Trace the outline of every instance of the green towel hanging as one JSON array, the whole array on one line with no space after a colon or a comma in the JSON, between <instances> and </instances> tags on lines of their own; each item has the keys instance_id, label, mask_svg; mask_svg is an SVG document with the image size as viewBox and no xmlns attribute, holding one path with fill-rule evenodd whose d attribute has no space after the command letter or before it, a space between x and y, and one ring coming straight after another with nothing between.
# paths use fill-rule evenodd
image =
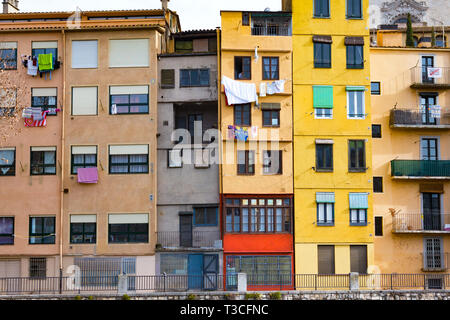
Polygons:
<instances>
[{"instance_id":1,"label":"green towel hanging","mask_svg":"<svg viewBox=\"0 0 450 320\"><path fill-rule=\"evenodd\" d=\"M38 59L39 71L49 71L53 70L53 57L52 53L48 53L50 54L39 54Z\"/></svg>"}]
</instances>

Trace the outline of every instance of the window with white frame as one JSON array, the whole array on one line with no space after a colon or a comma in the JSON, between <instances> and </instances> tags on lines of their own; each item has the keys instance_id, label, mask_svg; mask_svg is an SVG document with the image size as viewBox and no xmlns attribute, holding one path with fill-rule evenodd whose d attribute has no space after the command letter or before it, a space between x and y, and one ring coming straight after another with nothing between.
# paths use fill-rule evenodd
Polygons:
<instances>
[{"instance_id":1,"label":"window with white frame","mask_svg":"<svg viewBox=\"0 0 450 320\"><path fill-rule=\"evenodd\" d=\"M347 87L347 115L349 119L365 119L365 87Z\"/></svg>"},{"instance_id":2,"label":"window with white frame","mask_svg":"<svg viewBox=\"0 0 450 320\"><path fill-rule=\"evenodd\" d=\"M72 68L76 69L78 68L82 69L83 68L98 68L98 40L72 40Z\"/></svg>"},{"instance_id":3,"label":"window with white frame","mask_svg":"<svg viewBox=\"0 0 450 320\"><path fill-rule=\"evenodd\" d=\"M121 39L119 40L109 40L109 66L114 68L129 67L149 67L149 39Z\"/></svg>"},{"instance_id":4,"label":"window with white frame","mask_svg":"<svg viewBox=\"0 0 450 320\"><path fill-rule=\"evenodd\" d=\"M72 87L72 115L77 116L93 115L97 115L98 111L98 87Z\"/></svg>"}]
</instances>

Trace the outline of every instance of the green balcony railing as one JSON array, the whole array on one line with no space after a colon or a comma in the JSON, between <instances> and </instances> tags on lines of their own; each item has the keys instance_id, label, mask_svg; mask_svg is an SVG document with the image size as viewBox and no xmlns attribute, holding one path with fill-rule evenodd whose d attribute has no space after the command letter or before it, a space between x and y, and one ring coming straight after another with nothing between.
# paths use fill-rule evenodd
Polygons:
<instances>
[{"instance_id":1,"label":"green balcony railing","mask_svg":"<svg viewBox=\"0 0 450 320\"><path fill-rule=\"evenodd\" d=\"M391 160L391 176L396 177L443 177L450 178L450 160Z\"/></svg>"}]
</instances>

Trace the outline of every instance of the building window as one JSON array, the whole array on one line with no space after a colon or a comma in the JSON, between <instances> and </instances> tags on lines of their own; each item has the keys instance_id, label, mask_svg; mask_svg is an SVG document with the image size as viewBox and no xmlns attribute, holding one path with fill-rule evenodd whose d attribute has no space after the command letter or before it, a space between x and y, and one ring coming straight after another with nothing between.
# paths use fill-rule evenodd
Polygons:
<instances>
[{"instance_id":1,"label":"building window","mask_svg":"<svg viewBox=\"0 0 450 320\"><path fill-rule=\"evenodd\" d=\"M56 147L31 147L31 170L30 175L56 175Z\"/></svg>"},{"instance_id":2,"label":"building window","mask_svg":"<svg viewBox=\"0 0 450 320\"><path fill-rule=\"evenodd\" d=\"M263 153L263 174L266 175L280 175L282 174L282 170L283 154L281 150L276 151L274 150L264 150Z\"/></svg>"},{"instance_id":3,"label":"building window","mask_svg":"<svg viewBox=\"0 0 450 320\"><path fill-rule=\"evenodd\" d=\"M145 67L149 67L149 39L121 39L119 40L109 40L109 67L116 68Z\"/></svg>"},{"instance_id":4,"label":"building window","mask_svg":"<svg viewBox=\"0 0 450 320\"><path fill-rule=\"evenodd\" d=\"M382 138L381 129L381 125L377 124L372 124L372 138Z\"/></svg>"},{"instance_id":5,"label":"building window","mask_svg":"<svg viewBox=\"0 0 450 320\"><path fill-rule=\"evenodd\" d=\"M98 87L72 87L72 115L79 116L93 115L97 115L98 111Z\"/></svg>"},{"instance_id":6,"label":"building window","mask_svg":"<svg viewBox=\"0 0 450 320\"><path fill-rule=\"evenodd\" d=\"M360 45L348 45L346 46L347 56L347 69L364 69L364 46Z\"/></svg>"},{"instance_id":7,"label":"building window","mask_svg":"<svg viewBox=\"0 0 450 320\"><path fill-rule=\"evenodd\" d=\"M112 146L109 146L109 174L145 174L149 172L149 162L148 145L116 145Z\"/></svg>"},{"instance_id":8,"label":"building window","mask_svg":"<svg viewBox=\"0 0 450 320\"><path fill-rule=\"evenodd\" d=\"M334 245L318 245L318 274L335 274L335 254Z\"/></svg>"},{"instance_id":9,"label":"building window","mask_svg":"<svg viewBox=\"0 0 450 320\"><path fill-rule=\"evenodd\" d=\"M242 25L245 26L249 26L250 24L250 14L247 12L243 12L242 15Z\"/></svg>"},{"instance_id":10,"label":"building window","mask_svg":"<svg viewBox=\"0 0 450 320\"><path fill-rule=\"evenodd\" d=\"M227 198L225 201L224 211L226 232L231 233L291 233L291 223L292 199L286 198Z\"/></svg>"},{"instance_id":11,"label":"building window","mask_svg":"<svg viewBox=\"0 0 450 320\"><path fill-rule=\"evenodd\" d=\"M437 160L439 159L438 150L438 139L436 138L421 138L421 160Z\"/></svg>"},{"instance_id":12,"label":"building window","mask_svg":"<svg viewBox=\"0 0 450 320\"><path fill-rule=\"evenodd\" d=\"M349 171L352 172L364 172L366 171L365 148L365 141L363 140L349 140Z\"/></svg>"},{"instance_id":13,"label":"building window","mask_svg":"<svg viewBox=\"0 0 450 320\"><path fill-rule=\"evenodd\" d=\"M376 193L383 193L383 182L382 177L373 177L373 192Z\"/></svg>"},{"instance_id":14,"label":"building window","mask_svg":"<svg viewBox=\"0 0 450 320\"><path fill-rule=\"evenodd\" d=\"M194 167L197 168L209 168L210 166L210 149L196 148L194 150Z\"/></svg>"},{"instance_id":15,"label":"building window","mask_svg":"<svg viewBox=\"0 0 450 320\"><path fill-rule=\"evenodd\" d=\"M375 236L383 236L383 217L379 216L381 217L375 217Z\"/></svg>"},{"instance_id":16,"label":"building window","mask_svg":"<svg viewBox=\"0 0 450 320\"><path fill-rule=\"evenodd\" d=\"M332 172L333 170L333 144L329 143L325 144L316 143L316 171L321 172Z\"/></svg>"},{"instance_id":17,"label":"building window","mask_svg":"<svg viewBox=\"0 0 450 320\"><path fill-rule=\"evenodd\" d=\"M77 174L77 168L90 168L97 167L97 146L71 146L71 174Z\"/></svg>"},{"instance_id":18,"label":"building window","mask_svg":"<svg viewBox=\"0 0 450 320\"><path fill-rule=\"evenodd\" d=\"M366 226L367 224L368 197L368 193L349 193L349 198L350 220L350 226Z\"/></svg>"},{"instance_id":19,"label":"building window","mask_svg":"<svg viewBox=\"0 0 450 320\"><path fill-rule=\"evenodd\" d=\"M264 57L262 58L263 64L262 62L263 68L263 80L278 80L279 78L279 58L277 57Z\"/></svg>"},{"instance_id":20,"label":"building window","mask_svg":"<svg viewBox=\"0 0 450 320\"><path fill-rule=\"evenodd\" d=\"M314 17L322 18L326 18L330 17L330 7L329 0L314 0Z\"/></svg>"},{"instance_id":21,"label":"building window","mask_svg":"<svg viewBox=\"0 0 450 320\"><path fill-rule=\"evenodd\" d=\"M350 271L352 272L356 272L360 274L367 274L367 246L365 245L350 245Z\"/></svg>"},{"instance_id":22,"label":"building window","mask_svg":"<svg viewBox=\"0 0 450 320\"><path fill-rule=\"evenodd\" d=\"M182 156L182 149L175 149L171 150L167 150L168 154L168 168L179 168L183 167Z\"/></svg>"},{"instance_id":23,"label":"building window","mask_svg":"<svg viewBox=\"0 0 450 320\"><path fill-rule=\"evenodd\" d=\"M110 114L149 114L149 90L148 86L111 86L110 89Z\"/></svg>"},{"instance_id":24,"label":"building window","mask_svg":"<svg viewBox=\"0 0 450 320\"><path fill-rule=\"evenodd\" d=\"M362 18L362 1L360 0L347 0L347 18Z\"/></svg>"},{"instance_id":25,"label":"building window","mask_svg":"<svg viewBox=\"0 0 450 320\"><path fill-rule=\"evenodd\" d=\"M314 45L314 67L317 68L331 68L331 44L329 43L325 43L315 42Z\"/></svg>"},{"instance_id":26,"label":"building window","mask_svg":"<svg viewBox=\"0 0 450 320\"><path fill-rule=\"evenodd\" d=\"M314 108L315 115L315 119L332 119L333 117L333 109L329 108Z\"/></svg>"},{"instance_id":27,"label":"building window","mask_svg":"<svg viewBox=\"0 0 450 320\"><path fill-rule=\"evenodd\" d=\"M39 57L39 55L47 54L45 55L51 54L52 56L52 65L54 69L58 58L58 42L56 41L42 42L34 42L33 40L32 45L32 56Z\"/></svg>"},{"instance_id":28,"label":"building window","mask_svg":"<svg viewBox=\"0 0 450 320\"><path fill-rule=\"evenodd\" d=\"M371 82L371 94L374 95L381 95L381 86L380 82Z\"/></svg>"},{"instance_id":29,"label":"building window","mask_svg":"<svg viewBox=\"0 0 450 320\"><path fill-rule=\"evenodd\" d=\"M176 40L175 43L175 52L178 53L189 53L193 52L193 40Z\"/></svg>"},{"instance_id":30,"label":"building window","mask_svg":"<svg viewBox=\"0 0 450 320\"><path fill-rule=\"evenodd\" d=\"M96 243L96 215L70 215L70 243L75 244L92 243Z\"/></svg>"},{"instance_id":31,"label":"building window","mask_svg":"<svg viewBox=\"0 0 450 320\"><path fill-rule=\"evenodd\" d=\"M161 88L164 89L168 89L175 88L175 70L173 69L162 69L161 72Z\"/></svg>"},{"instance_id":32,"label":"building window","mask_svg":"<svg viewBox=\"0 0 450 320\"><path fill-rule=\"evenodd\" d=\"M17 104L17 89L11 88L0 88L0 117L15 117L16 115L15 108Z\"/></svg>"},{"instance_id":33,"label":"building window","mask_svg":"<svg viewBox=\"0 0 450 320\"><path fill-rule=\"evenodd\" d=\"M210 73L209 69L181 69L180 72L180 87L204 87L204 86L208 87L210 84Z\"/></svg>"},{"instance_id":34,"label":"building window","mask_svg":"<svg viewBox=\"0 0 450 320\"><path fill-rule=\"evenodd\" d=\"M193 213L194 215L194 225L197 226L216 226L218 222L218 208L216 207L194 207Z\"/></svg>"},{"instance_id":35,"label":"building window","mask_svg":"<svg viewBox=\"0 0 450 320\"><path fill-rule=\"evenodd\" d=\"M57 88L32 88L32 96L31 107L38 107L42 109L42 111L49 111L46 115L57 115L56 109L57 109Z\"/></svg>"},{"instance_id":36,"label":"building window","mask_svg":"<svg viewBox=\"0 0 450 320\"><path fill-rule=\"evenodd\" d=\"M15 148L1 148L0 151L0 176L15 176L15 164L16 158L15 160L16 155Z\"/></svg>"},{"instance_id":37,"label":"building window","mask_svg":"<svg viewBox=\"0 0 450 320\"><path fill-rule=\"evenodd\" d=\"M446 43L446 38L441 35L437 35L439 36L436 36L436 47L440 47L445 48L447 46Z\"/></svg>"},{"instance_id":38,"label":"building window","mask_svg":"<svg viewBox=\"0 0 450 320\"><path fill-rule=\"evenodd\" d=\"M14 217L0 217L0 245L13 245L14 243Z\"/></svg>"},{"instance_id":39,"label":"building window","mask_svg":"<svg viewBox=\"0 0 450 320\"><path fill-rule=\"evenodd\" d=\"M240 175L253 175L255 172L255 157L254 159L255 152L253 151L237 151L237 174Z\"/></svg>"},{"instance_id":40,"label":"building window","mask_svg":"<svg viewBox=\"0 0 450 320\"><path fill-rule=\"evenodd\" d=\"M234 58L234 67L235 79L238 80L251 80L251 57L244 57L238 56Z\"/></svg>"},{"instance_id":41,"label":"building window","mask_svg":"<svg viewBox=\"0 0 450 320\"><path fill-rule=\"evenodd\" d=\"M29 244L55 244L55 217L30 217L30 227Z\"/></svg>"},{"instance_id":42,"label":"building window","mask_svg":"<svg viewBox=\"0 0 450 320\"><path fill-rule=\"evenodd\" d=\"M30 258L29 263L29 277L34 279L39 278L46 278L46 262L47 262L46 258Z\"/></svg>"},{"instance_id":43,"label":"building window","mask_svg":"<svg viewBox=\"0 0 450 320\"><path fill-rule=\"evenodd\" d=\"M335 197L334 193L330 192L316 192L317 214L317 226L334 226L334 209Z\"/></svg>"},{"instance_id":44,"label":"building window","mask_svg":"<svg viewBox=\"0 0 450 320\"><path fill-rule=\"evenodd\" d=\"M271 285L275 286L284 285L290 285L292 282L292 256L260 255L253 256L242 255L238 256L226 256L226 274L247 273L247 285L252 286L264 286ZM227 284L227 288L231 290L230 285L231 279L228 279Z\"/></svg>"},{"instance_id":45,"label":"building window","mask_svg":"<svg viewBox=\"0 0 450 320\"><path fill-rule=\"evenodd\" d=\"M280 115L281 105L278 103L263 103L262 102L261 107L263 118L263 127L279 127L280 125Z\"/></svg>"},{"instance_id":46,"label":"building window","mask_svg":"<svg viewBox=\"0 0 450 320\"><path fill-rule=\"evenodd\" d=\"M109 243L148 243L148 214L109 214Z\"/></svg>"},{"instance_id":47,"label":"building window","mask_svg":"<svg viewBox=\"0 0 450 320\"><path fill-rule=\"evenodd\" d=\"M347 115L349 119L364 119L365 117L365 91L361 90L354 90L347 88Z\"/></svg>"},{"instance_id":48,"label":"building window","mask_svg":"<svg viewBox=\"0 0 450 320\"><path fill-rule=\"evenodd\" d=\"M76 69L79 68L98 68L98 41L94 40L84 41L72 40L72 68Z\"/></svg>"},{"instance_id":49,"label":"building window","mask_svg":"<svg viewBox=\"0 0 450 320\"><path fill-rule=\"evenodd\" d=\"M444 268L445 266L443 259L442 238L424 238L424 270L439 270Z\"/></svg>"},{"instance_id":50,"label":"building window","mask_svg":"<svg viewBox=\"0 0 450 320\"><path fill-rule=\"evenodd\" d=\"M0 42L0 69L3 70L16 70L17 68L17 42Z\"/></svg>"},{"instance_id":51,"label":"building window","mask_svg":"<svg viewBox=\"0 0 450 320\"><path fill-rule=\"evenodd\" d=\"M313 107L315 111L315 118L324 119L331 119L333 115L333 86L313 86Z\"/></svg>"},{"instance_id":52,"label":"building window","mask_svg":"<svg viewBox=\"0 0 450 320\"><path fill-rule=\"evenodd\" d=\"M238 105L234 105L234 125L239 126L251 126L251 104L236 104Z\"/></svg>"}]
</instances>

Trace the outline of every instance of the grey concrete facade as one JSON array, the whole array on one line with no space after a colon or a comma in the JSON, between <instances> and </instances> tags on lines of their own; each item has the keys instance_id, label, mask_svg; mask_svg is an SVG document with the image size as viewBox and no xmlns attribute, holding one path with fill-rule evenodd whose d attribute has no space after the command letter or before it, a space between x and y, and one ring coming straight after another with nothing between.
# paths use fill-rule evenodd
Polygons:
<instances>
[{"instance_id":1,"label":"grey concrete facade","mask_svg":"<svg viewBox=\"0 0 450 320\"><path fill-rule=\"evenodd\" d=\"M217 89L217 56L215 52L208 52L208 46L198 46L198 41L194 40L193 52L166 54L159 57L159 71L161 75L164 70L172 70L172 85L168 89L161 79L158 101L158 161L157 231L158 239L157 244L156 273L190 273L194 259L197 269L200 256L205 256L203 264L213 264L210 269L220 274L222 269L222 248L220 230L219 205L219 165L214 160L217 155L218 138L214 140L207 136L212 130L217 129L218 120ZM204 82L199 85L182 83L182 70L208 70L209 76L208 86ZM169 151L182 146L183 163L174 167L169 165ZM179 135L172 137L176 129L184 129L183 141L179 143L175 141ZM215 31L209 34L209 39L215 39ZM206 162L198 161L198 156L203 156ZM201 41L209 40L205 35L201 35ZM214 261L210 261L211 255Z\"/></svg>"}]
</instances>

